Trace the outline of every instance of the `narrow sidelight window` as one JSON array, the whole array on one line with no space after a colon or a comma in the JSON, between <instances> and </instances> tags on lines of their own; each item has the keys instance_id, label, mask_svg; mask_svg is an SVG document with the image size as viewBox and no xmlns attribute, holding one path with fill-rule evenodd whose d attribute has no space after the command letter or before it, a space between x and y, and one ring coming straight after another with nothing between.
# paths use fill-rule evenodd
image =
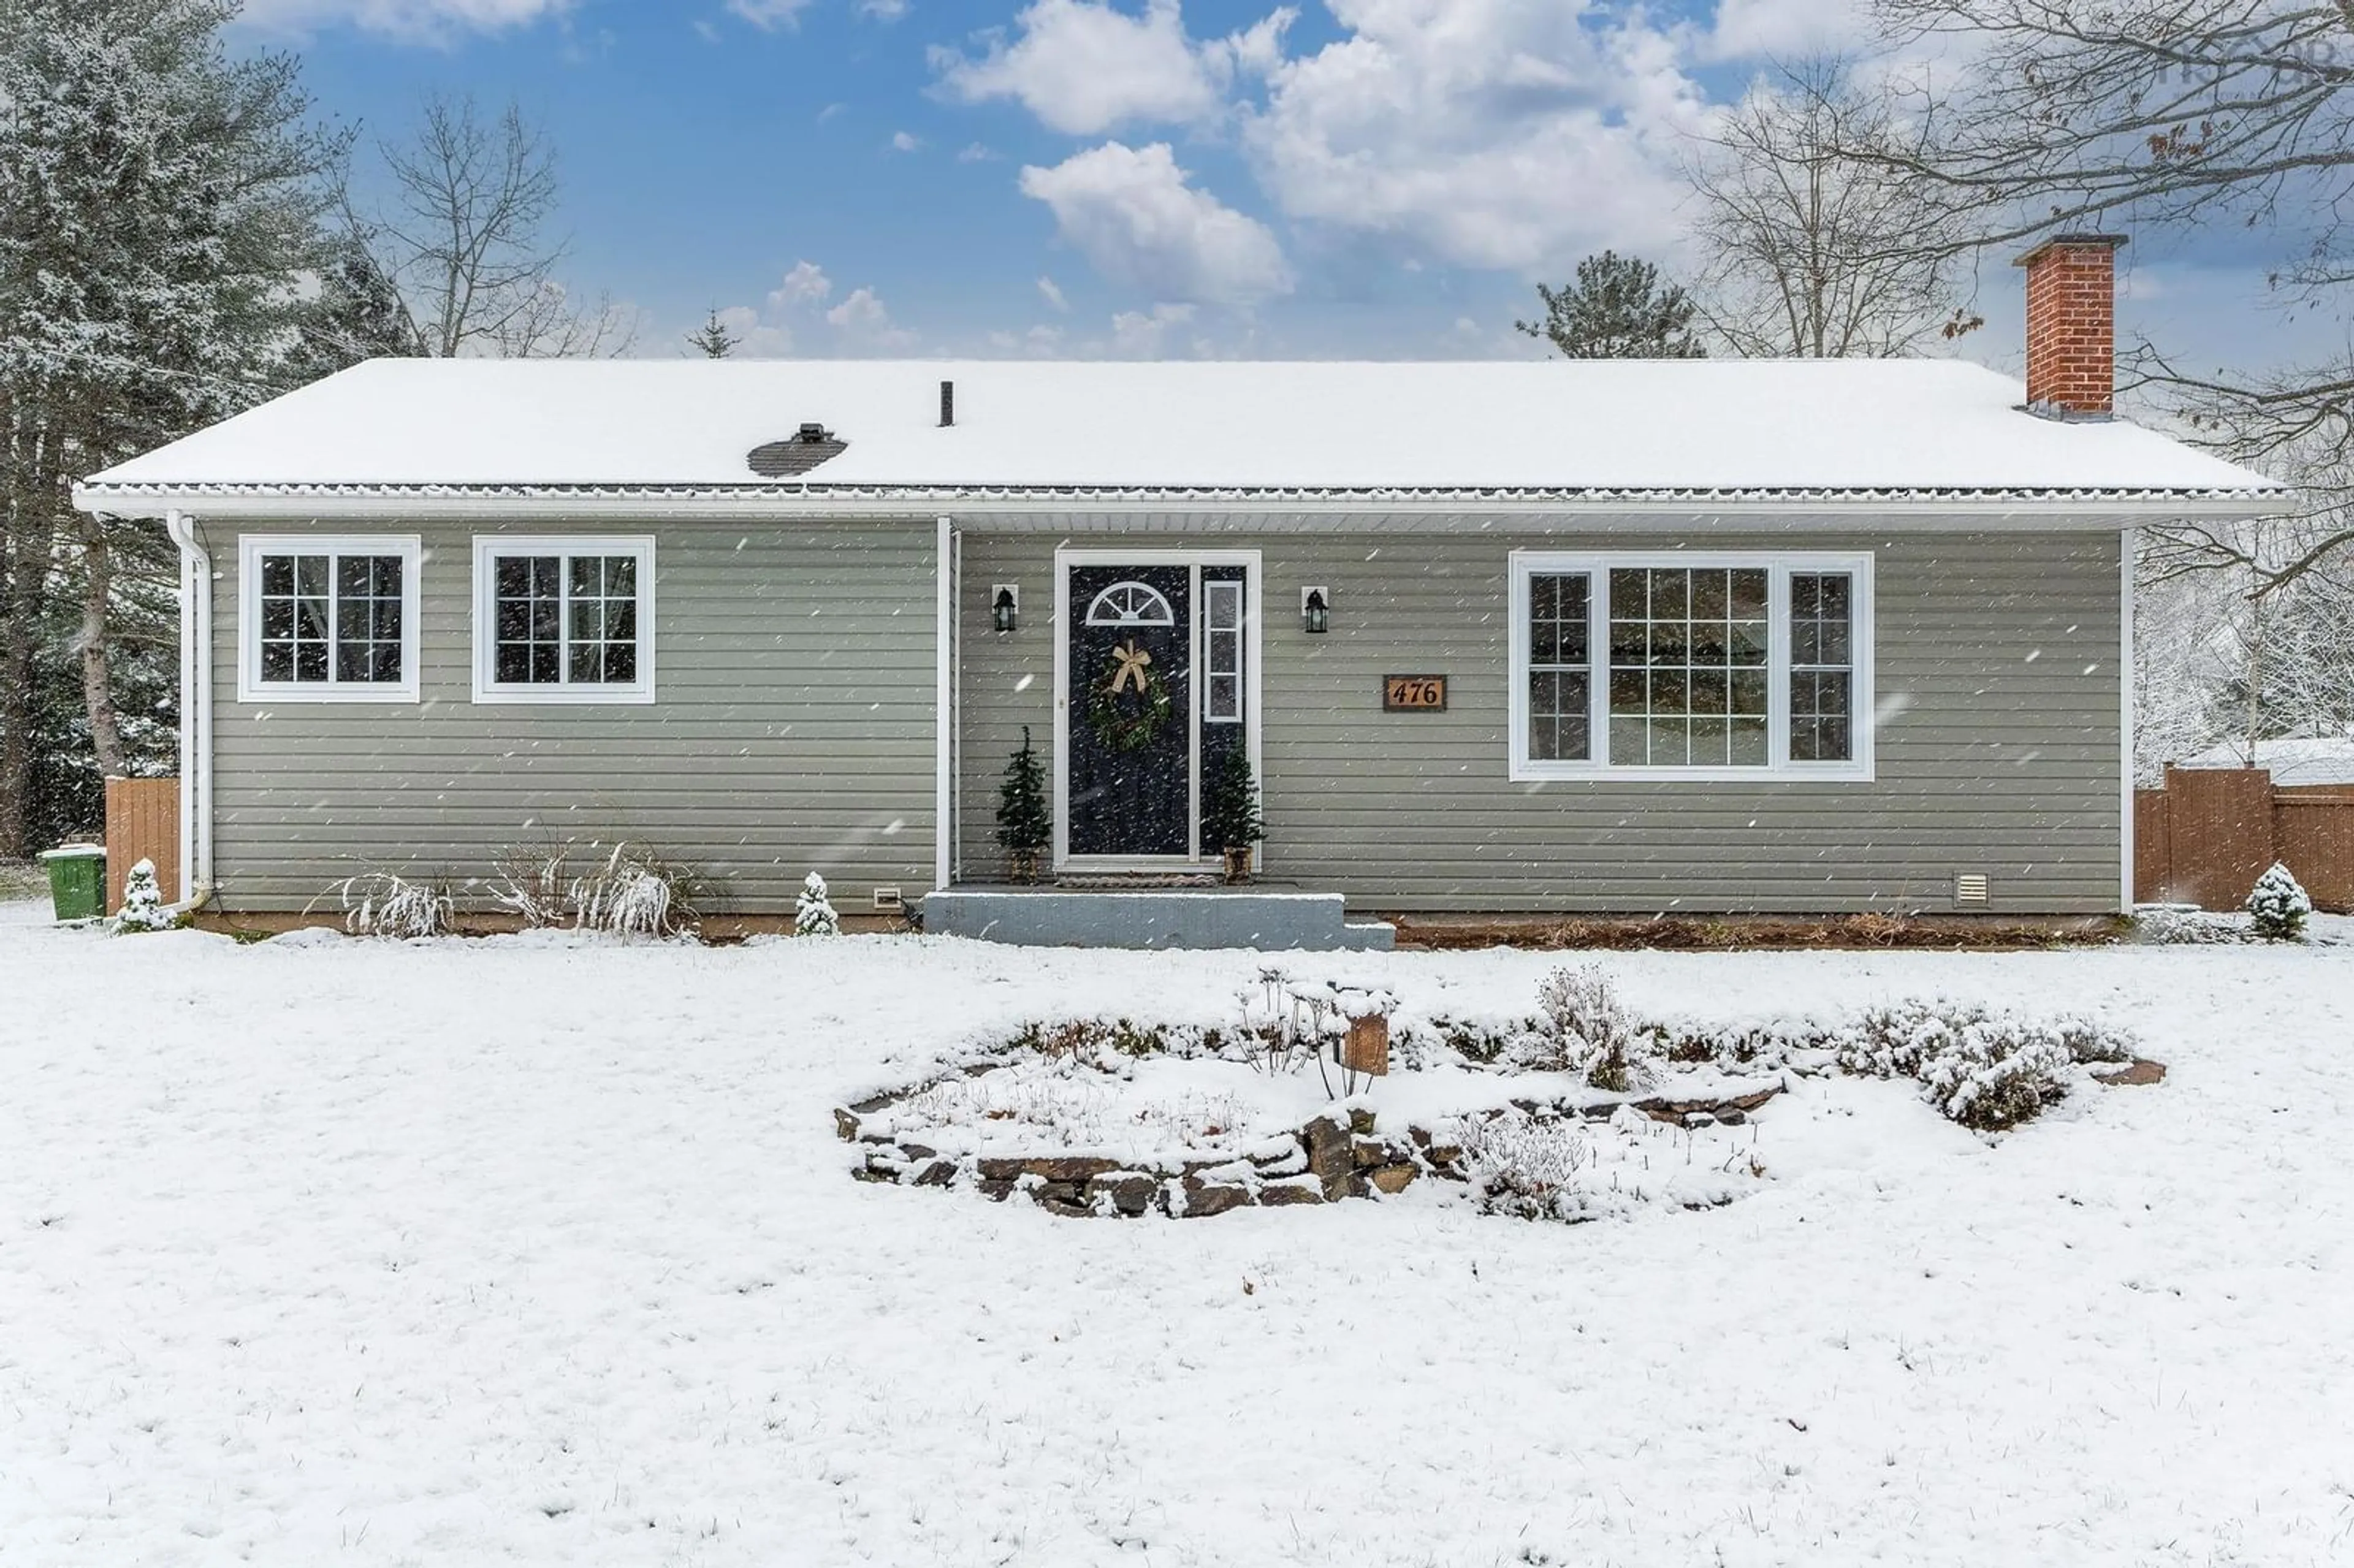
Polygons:
<instances>
[{"instance_id":1,"label":"narrow sidelight window","mask_svg":"<svg viewBox=\"0 0 2354 1568\"><path fill-rule=\"evenodd\" d=\"M1243 717L1244 583L1235 580L1214 580L1204 584L1205 654L1204 723L1238 724Z\"/></svg>"},{"instance_id":2,"label":"narrow sidelight window","mask_svg":"<svg viewBox=\"0 0 2354 1568\"><path fill-rule=\"evenodd\" d=\"M555 702L651 702L652 698L651 633L652 542L641 539L480 539L476 541L477 701Z\"/></svg>"}]
</instances>

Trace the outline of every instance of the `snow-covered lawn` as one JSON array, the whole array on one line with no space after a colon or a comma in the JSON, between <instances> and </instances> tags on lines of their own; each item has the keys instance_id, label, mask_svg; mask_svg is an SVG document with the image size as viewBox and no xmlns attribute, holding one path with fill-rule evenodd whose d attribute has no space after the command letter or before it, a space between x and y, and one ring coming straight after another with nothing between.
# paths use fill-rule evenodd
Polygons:
<instances>
[{"instance_id":1,"label":"snow-covered lawn","mask_svg":"<svg viewBox=\"0 0 2354 1568\"><path fill-rule=\"evenodd\" d=\"M1601 960L1637 1009L1737 1018L1941 993L2034 1011L2077 1009L2132 1029L2173 1072L2158 1088L2089 1089L1995 1146L1938 1118L1904 1083L1808 1078L1755 1118L1764 1190L1727 1208L1564 1227L1479 1216L1426 1181L1398 1199L1169 1221L1059 1220L1027 1203L854 1182L830 1107L1022 1021L1102 1012L1217 1022L1257 967L1251 956L1027 952L942 941L848 938L721 950L481 943L237 946L194 933L122 939L50 930L14 910L0 930L0 1563L860 1563L2288 1564L2354 1562L2354 947L2152 948L2003 955L1611 955ZM1557 958L1488 952L1295 959L1297 970L1393 991L1423 1012L1522 1012Z\"/></svg>"}]
</instances>

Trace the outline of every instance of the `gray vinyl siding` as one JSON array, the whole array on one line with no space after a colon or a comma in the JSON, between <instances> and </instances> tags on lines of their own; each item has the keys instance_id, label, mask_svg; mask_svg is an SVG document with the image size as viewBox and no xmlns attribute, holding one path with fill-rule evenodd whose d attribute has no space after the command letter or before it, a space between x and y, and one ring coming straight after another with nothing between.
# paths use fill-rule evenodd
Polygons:
<instances>
[{"instance_id":1,"label":"gray vinyl siding","mask_svg":"<svg viewBox=\"0 0 2354 1568\"><path fill-rule=\"evenodd\" d=\"M640 842L707 877L724 912L784 912L809 870L826 875L843 911L864 907L875 885L898 885L912 897L931 885L934 840L935 538L930 525L794 526L607 520L533 527L393 521L319 525L320 535L420 534L421 702L411 705L238 702L239 534L301 534L301 526L208 521L204 531L215 564L215 875L225 909L301 910L337 879L374 866L479 884L504 845L541 839ZM478 535L655 535L657 701L652 705L475 705L472 700L472 539Z\"/></svg>"},{"instance_id":2,"label":"gray vinyl siding","mask_svg":"<svg viewBox=\"0 0 2354 1568\"><path fill-rule=\"evenodd\" d=\"M1515 546L1568 550L1659 547L1658 538L1219 536L1201 546L1265 552L1264 791L1269 877L1344 894L1361 911L1769 912L1948 909L1956 873L1985 874L1997 914L2111 911L2121 900L2119 539L2115 534L1853 536L1709 537L1707 548L1865 550L1875 556L1878 758L1872 782L1512 781L1508 771L1509 555ZM1002 863L992 838L998 777L1025 723L1051 754L1055 643L1053 537L974 535L964 539L960 578L960 866L967 881L994 880ZM1380 677L1388 673L1447 673L1450 705L1445 714L1387 715L1381 710ZM1320 638L1302 634L1295 606L1307 583L1333 589L1332 630ZM1023 625L1010 638L990 630L991 583L1021 584Z\"/></svg>"}]
</instances>

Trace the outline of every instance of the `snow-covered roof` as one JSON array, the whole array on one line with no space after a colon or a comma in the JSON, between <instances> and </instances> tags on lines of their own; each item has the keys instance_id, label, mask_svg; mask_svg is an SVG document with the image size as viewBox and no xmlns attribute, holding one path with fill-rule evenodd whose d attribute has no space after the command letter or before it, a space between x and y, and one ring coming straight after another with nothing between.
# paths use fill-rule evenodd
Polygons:
<instances>
[{"instance_id":1,"label":"snow-covered roof","mask_svg":"<svg viewBox=\"0 0 2354 1568\"><path fill-rule=\"evenodd\" d=\"M2354 785L2354 736L2309 736L2264 739L2256 743L2253 766L2270 770L2274 784L2285 786L2323 785ZM2247 750L2243 745L2225 743L2201 753L2179 766L2194 768L2237 768L2248 765Z\"/></svg>"},{"instance_id":2,"label":"snow-covered roof","mask_svg":"<svg viewBox=\"0 0 2354 1568\"><path fill-rule=\"evenodd\" d=\"M2130 421L2062 421L2023 412L2021 385L1986 368L1956 361L1627 361L1451 363L380 360L354 368L90 478L80 492L86 505L163 496L588 489L819 494L1375 493L1834 496L1861 493L2255 498L2276 491L2270 482ZM748 454L819 424L847 446L787 484L754 474ZM941 381L954 382L955 424L938 425Z\"/></svg>"}]
</instances>

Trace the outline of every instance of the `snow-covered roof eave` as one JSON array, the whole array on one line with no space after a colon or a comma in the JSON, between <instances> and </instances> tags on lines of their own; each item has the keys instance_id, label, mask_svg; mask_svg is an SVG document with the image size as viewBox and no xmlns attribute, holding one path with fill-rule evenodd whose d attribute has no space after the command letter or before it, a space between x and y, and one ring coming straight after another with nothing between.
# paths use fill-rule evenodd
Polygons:
<instances>
[{"instance_id":1,"label":"snow-covered roof eave","mask_svg":"<svg viewBox=\"0 0 2354 1568\"><path fill-rule=\"evenodd\" d=\"M1655 521L1662 524L1861 522L1921 527L1971 525L2118 528L2167 522L2261 519L2292 511L2296 493L2284 486L2222 489L2004 489L1347 487L1266 487L1049 485L605 484L96 484L75 485L72 499L80 510L119 516L160 518L171 513L249 518L416 516L513 517L647 516L835 520L953 518L978 524L1187 516L1228 524L1282 516L1299 525L1340 529L1369 522L1437 530L1543 515Z\"/></svg>"}]
</instances>

